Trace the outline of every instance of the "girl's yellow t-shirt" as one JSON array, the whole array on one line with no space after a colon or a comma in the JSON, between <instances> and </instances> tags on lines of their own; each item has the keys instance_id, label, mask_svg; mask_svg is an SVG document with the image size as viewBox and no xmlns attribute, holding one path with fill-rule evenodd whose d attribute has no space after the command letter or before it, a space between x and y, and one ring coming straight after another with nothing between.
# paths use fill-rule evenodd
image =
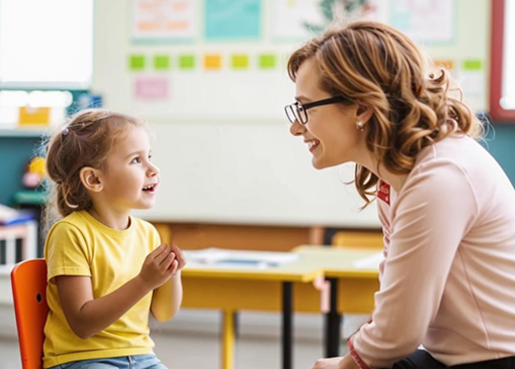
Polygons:
<instances>
[{"instance_id":1,"label":"girl's yellow t-shirt","mask_svg":"<svg viewBox=\"0 0 515 369\"><path fill-rule=\"evenodd\" d=\"M94 298L102 297L114 291L139 274L146 256L161 244L158 232L150 223L131 217L129 227L125 230L121 231L110 228L99 222L86 211L80 211L71 214L54 225L48 235L45 247L45 257L48 269L47 301L49 306L49 312L44 331L45 335L44 348L44 369L73 361L103 358L147 354L153 353L154 344L150 337L148 324L152 293L147 295L115 322L97 334L87 339L80 339L70 328L61 306L54 278L58 276L89 276L91 280Z\"/></svg>"}]
</instances>

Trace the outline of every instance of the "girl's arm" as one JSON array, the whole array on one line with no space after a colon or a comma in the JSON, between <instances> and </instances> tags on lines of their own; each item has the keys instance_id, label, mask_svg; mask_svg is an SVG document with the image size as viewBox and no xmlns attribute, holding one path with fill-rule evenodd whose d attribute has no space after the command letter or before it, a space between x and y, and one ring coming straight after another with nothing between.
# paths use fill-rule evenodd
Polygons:
<instances>
[{"instance_id":1,"label":"girl's arm","mask_svg":"<svg viewBox=\"0 0 515 369\"><path fill-rule=\"evenodd\" d=\"M171 248L172 252L175 256L176 263L175 261L171 268L174 269L174 273L168 281L155 290L152 298L151 309L152 314L156 320L163 322L167 321L174 317L180 307L182 301L183 291L182 293L181 271L186 262L184 257L180 249L176 245L172 245Z\"/></svg>"},{"instance_id":2,"label":"girl's arm","mask_svg":"<svg viewBox=\"0 0 515 369\"><path fill-rule=\"evenodd\" d=\"M62 308L70 327L78 337L85 339L98 333L116 321L146 295L169 280L174 271L171 267L174 260L172 249L163 244L150 253L145 260L141 272L135 277L113 292L105 296L94 299L90 277L76 276L59 276L55 279Z\"/></svg>"}]
</instances>

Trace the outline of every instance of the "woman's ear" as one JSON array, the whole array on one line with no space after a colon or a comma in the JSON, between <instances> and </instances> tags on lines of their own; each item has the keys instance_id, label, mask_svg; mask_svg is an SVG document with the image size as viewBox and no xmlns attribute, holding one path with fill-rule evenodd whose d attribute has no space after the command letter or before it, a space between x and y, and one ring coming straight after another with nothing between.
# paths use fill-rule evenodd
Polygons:
<instances>
[{"instance_id":1,"label":"woman's ear","mask_svg":"<svg viewBox=\"0 0 515 369\"><path fill-rule=\"evenodd\" d=\"M80 178L82 183L88 191L98 193L104 188L100 179L100 173L97 169L90 167L83 167L80 171Z\"/></svg>"},{"instance_id":2,"label":"woman's ear","mask_svg":"<svg viewBox=\"0 0 515 369\"><path fill-rule=\"evenodd\" d=\"M356 120L361 122L365 124L370 120L373 115L373 111L369 106L363 105L359 105L357 110L356 113Z\"/></svg>"}]
</instances>

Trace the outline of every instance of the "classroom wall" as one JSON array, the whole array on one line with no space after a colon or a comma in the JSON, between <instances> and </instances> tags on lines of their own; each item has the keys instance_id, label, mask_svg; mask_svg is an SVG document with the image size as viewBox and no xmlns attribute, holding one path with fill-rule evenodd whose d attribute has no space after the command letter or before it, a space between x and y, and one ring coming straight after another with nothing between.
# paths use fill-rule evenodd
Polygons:
<instances>
[{"instance_id":1,"label":"classroom wall","mask_svg":"<svg viewBox=\"0 0 515 369\"><path fill-rule=\"evenodd\" d=\"M353 188L341 183L352 178L352 171L344 167L316 171L311 167L310 156L301 139L290 137L288 124L282 114L282 106L293 99L294 87L290 81L291 93L285 93L284 75L277 71L261 74L268 87L256 82L254 74L250 84L237 83L239 74L225 70L218 72L203 72L201 67L189 75L170 69L171 96L166 107L166 101L142 102L134 99L134 80L138 76L127 68L127 58L132 54L153 55L164 53L174 57L189 46L174 44L136 44L131 41L131 8L123 0L96 3L96 32L94 90L104 95L106 105L115 109L141 114L150 120L156 139L154 144L155 160L160 167L163 183L156 208L138 215L160 221L194 221L224 223L321 225L343 227L377 227L378 223L373 205L364 212L357 212L361 202ZM489 54L490 0L456 0L456 34L454 42L441 45L421 45L433 59L452 60L455 66L453 73L464 86L467 99L475 111L483 111L487 105L487 71L489 67ZM263 41L255 43L213 43L197 42L198 57L206 51L229 53L235 50L262 50L264 45L278 52L287 49ZM510 170L510 153L503 141L511 142L515 130L510 127L490 143L490 147L506 169ZM191 101L211 93L211 98L217 104L199 105L189 118L168 108L186 96ZM247 108L249 90L259 91L253 101L255 113L251 118L243 114ZM467 61L478 61L480 68L472 71L463 68ZM203 109L214 112L211 119L200 117L207 116ZM264 8L263 17L271 1L263 0ZM241 71L241 81L247 81L248 76ZM244 99L233 99L239 90ZM148 67L144 74L155 74ZM259 106L264 106L264 113L260 114ZM226 102L233 101L234 109ZM192 84L186 85L189 77ZM224 109L219 109L222 100Z\"/></svg>"},{"instance_id":2,"label":"classroom wall","mask_svg":"<svg viewBox=\"0 0 515 369\"><path fill-rule=\"evenodd\" d=\"M298 188L297 198L324 199L323 193L316 193L321 188L333 194L345 193L353 190L342 185L341 171L327 171L317 172L310 167L309 156L300 140L289 137L287 122L253 122L244 126L234 123L223 123L167 121L152 121L158 144L156 148L156 159L166 171L164 180L170 183L181 182L190 189L191 198L200 191L210 191L213 187L222 191L238 191L238 201L244 202L248 200L247 196L264 197L255 189L264 186L278 196L287 195L278 186ZM95 32L96 32L94 90L101 93L109 91L104 84L113 76L127 75L125 68L128 56L125 52L130 44L128 21L130 15L128 1L114 0L108 2L96 1ZM424 45L434 58L455 58L457 64L466 59L475 59L483 61L485 70L489 67L490 0L457 0L457 41L455 45ZM7 203L14 192L22 188L21 179L25 164L39 139L23 137L5 137L0 134L0 202ZM487 141L487 147L504 168L511 180L515 183L515 163L512 146L515 141L515 124L493 124L495 138L490 131ZM336 217L339 208L348 206L345 194L340 197L340 202L333 202L328 199L319 211ZM259 160L249 163L243 151L248 150L256 154L268 145L270 151ZM260 223L271 221L267 209L274 206L272 201L265 198L262 202ZM487 107L487 92L482 96L472 96L469 100L479 108ZM290 206L292 212L309 214L310 203L299 208L293 197ZM231 212L231 205L219 198L214 211ZM116 95L106 94L105 99L108 106L120 108ZM270 165L275 169L271 172L285 183L272 184L263 173L270 174ZM189 207L181 207L182 220L192 219L195 215ZM241 182L236 188L226 187L220 177ZM354 222L345 222L334 225L351 227L363 221L358 217ZM158 218L167 219L167 212L161 208ZM126 81L120 81L117 87L130 88ZM219 221L240 221L226 216ZM297 221L308 224L311 220L307 217ZM486 73L483 85L488 86ZM138 50L147 50L140 46ZM229 151L222 155L223 150Z\"/></svg>"}]
</instances>

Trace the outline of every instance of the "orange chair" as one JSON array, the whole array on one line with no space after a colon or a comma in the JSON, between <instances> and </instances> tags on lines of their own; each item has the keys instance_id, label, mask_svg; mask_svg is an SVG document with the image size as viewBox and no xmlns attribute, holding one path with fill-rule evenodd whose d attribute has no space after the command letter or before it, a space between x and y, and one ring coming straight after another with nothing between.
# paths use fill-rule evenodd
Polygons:
<instances>
[{"instance_id":1,"label":"orange chair","mask_svg":"<svg viewBox=\"0 0 515 369\"><path fill-rule=\"evenodd\" d=\"M44 340L44 327L49 309L46 301L47 269L46 263L44 259L33 259L20 262L13 269L11 273L11 282L18 335L23 369L37 369L42 368L43 342Z\"/></svg>"}]
</instances>

